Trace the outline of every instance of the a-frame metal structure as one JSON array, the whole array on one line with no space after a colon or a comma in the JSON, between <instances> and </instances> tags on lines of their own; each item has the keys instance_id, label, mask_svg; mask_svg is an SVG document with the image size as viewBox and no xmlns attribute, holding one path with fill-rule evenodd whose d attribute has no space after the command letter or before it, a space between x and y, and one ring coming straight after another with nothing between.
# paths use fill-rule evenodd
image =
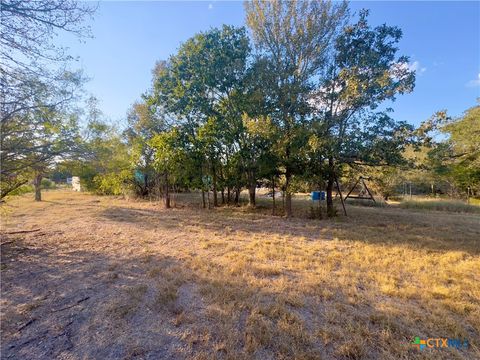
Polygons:
<instances>
[{"instance_id":1,"label":"a-frame metal structure","mask_svg":"<svg viewBox=\"0 0 480 360\"><path fill-rule=\"evenodd\" d=\"M347 214L345 206L344 199L341 192L339 183L336 174L334 174L334 178L336 185L337 189L337 193L336 196L339 195L341 200L342 208L343 206L344 215L347 216Z\"/></svg>"},{"instance_id":2,"label":"a-frame metal structure","mask_svg":"<svg viewBox=\"0 0 480 360\"><path fill-rule=\"evenodd\" d=\"M368 188L365 182L365 180L369 180L369 178L367 177L360 176L348 193L345 198L345 200L349 198L355 199L366 200L370 200L374 202L375 203L376 202L372 194ZM350 195L360 182L363 186L363 190L358 194L360 195Z\"/></svg>"}]
</instances>

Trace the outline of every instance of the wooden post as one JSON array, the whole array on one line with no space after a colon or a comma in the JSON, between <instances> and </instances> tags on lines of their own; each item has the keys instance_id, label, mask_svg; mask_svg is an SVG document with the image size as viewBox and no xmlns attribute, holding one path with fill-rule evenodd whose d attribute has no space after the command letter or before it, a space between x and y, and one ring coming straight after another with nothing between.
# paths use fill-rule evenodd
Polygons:
<instances>
[{"instance_id":1,"label":"wooden post","mask_svg":"<svg viewBox=\"0 0 480 360\"><path fill-rule=\"evenodd\" d=\"M210 196L209 197L210 193L210 187L208 187L207 190L207 195L208 209L211 209Z\"/></svg>"}]
</instances>

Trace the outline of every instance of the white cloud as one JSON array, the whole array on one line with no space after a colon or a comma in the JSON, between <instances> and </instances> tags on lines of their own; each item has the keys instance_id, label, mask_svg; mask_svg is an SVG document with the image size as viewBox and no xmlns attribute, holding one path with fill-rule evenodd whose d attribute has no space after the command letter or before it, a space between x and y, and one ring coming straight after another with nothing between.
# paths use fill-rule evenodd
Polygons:
<instances>
[{"instance_id":1,"label":"white cloud","mask_svg":"<svg viewBox=\"0 0 480 360\"><path fill-rule=\"evenodd\" d=\"M414 61L413 63L409 63L408 66L409 70L411 71L415 71L417 75L422 75L427 69L426 67L422 67L419 61Z\"/></svg>"},{"instance_id":2,"label":"white cloud","mask_svg":"<svg viewBox=\"0 0 480 360\"><path fill-rule=\"evenodd\" d=\"M478 78L474 80L470 80L466 85L468 87L475 87L480 86L480 72L478 75Z\"/></svg>"},{"instance_id":3,"label":"white cloud","mask_svg":"<svg viewBox=\"0 0 480 360\"><path fill-rule=\"evenodd\" d=\"M211 2L208 6L209 11L210 10L213 9L213 5Z\"/></svg>"}]
</instances>

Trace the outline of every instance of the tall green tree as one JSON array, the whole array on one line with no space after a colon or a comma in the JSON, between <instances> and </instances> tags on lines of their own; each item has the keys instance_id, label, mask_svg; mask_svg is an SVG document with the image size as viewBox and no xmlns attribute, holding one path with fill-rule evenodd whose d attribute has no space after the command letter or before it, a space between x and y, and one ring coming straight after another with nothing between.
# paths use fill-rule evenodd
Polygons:
<instances>
[{"instance_id":1,"label":"tall green tree","mask_svg":"<svg viewBox=\"0 0 480 360\"><path fill-rule=\"evenodd\" d=\"M189 158L184 146L182 133L175 127L170 130L159 133L156 135L149 141L150 145L154 151L154 166L157 172L163 175L163 196L166 209L171 207L170 187L176 183L188 174L184 171L190 168L187 165Z\"/></svg>"},{"instance_id":2,"label":"tall green tree","mask_svg":"<svg viewBox=\"0 0 480 360\"><path fill-rule=\"evenodd\" d=\"M294 175L301 173L301 161L299 154L305 145L304 124L309 115L308 98L312 87L312 79L319 75L325 64L326 56L338 29L345 20L347 12L347 4L327 1L269 1L256 0L245 3L246 21L252 33L259 56L263 58L263 81L269 92L268 96L273 106L271 117L282 136L278 138L280 142L278 147L280 159L286 181L286 216L292 216L291 197L292 193L291 180Z\"/></svg>"},{"instance_id":3,"label":"tall green tree","mask_svg":"<svg viewBox=\"0 0 480 360\"><path fill-rule=\"evenodd\" d=\"M136 181L141 196L147 196L152 190L155 180L154 157L155 150L151 147L150 142L156 135L167 129L167 126L161 113L154 107L150 106L144 100L133 104L127 115L128 126L124 133L129 145L132 166L142 178Z\"/></svg>"},{"instance_id":4,"label":"tall green tree","mask_svg":"<svg viewBox=\"0 0 480 360\"><path fill-rule=\"evenodd\" d=\"M41 174L52 160L67 155L66 151L71 138L66 132L71 123L68 107L75 101L77 91L81 83L79 74L68 70L69 63L72 58L64 48L51 42L55 35L61 32L69 32L81 38L90 36L88 28L84 26L84 21L94 14L95 8L89 4L68 0L47 0L37 1L15 0L2 0L0 7L0 112L1 129L0 136L2 165L0 170L1 190L0 194L2 198L26 182L33 173ZM38 191L37 199L41 198Z\"/></svg>"},{"instance_id":5,"label":"tall green tree","mask_svg":"<svg viewBox=\"0 0 480 360\"><path fill-rule=\"evenodd\" d=\"M243 80L246 71L249 52L249 42L244 29L224 25L221 29L213 29L207 32L197 34L182 45L177 54L171 57L168 62L157 67L154 93L151 99L151 103L163 106L175 119L176 124L181 124L183 129L188 135L191 146L196 153L201 152L204 157L203 163L209 166L199 171L199 178L204 174L211 175L213 182L214 206L218 205L217 193L220 175L223 173L222 168L231 146L224 141L229 138L226 134L231 128L235 128L234 123L241 122L242 113L236 100L242 92Z\"/></svg>"},{"instance_id":6,"label":"tall green tree","mask_svg":"<svg viewBox=\"0 0 480 360\"><path fill-rule=\"evenodd\" d=\"M397 45L403 34L398 27L384 25L373 27L368 24L368 11L364 10L359 13L357 23L346 25L337 37L326 68L310 101L316 113L315 117L317 137L321 139L327 179L327 210L329 215L334 215L334 210L332 193L336 174L343 164L358 163L373 165L383 165L394 164L402 161L401 155L413 129L405 123L394 121L389 115L389 111L377 111L379 105L388 100L394 101L397 95L411 92L414 86L415 74L409 69L407 56L397 56Z\"/></svg>"},{"instance_id":7,"label":"tall green tree","mask_svg":"<svg viewBox=\"0 0 480 360\"><path fill-rule=\"evenodd\" d=\"M65 73L62 85L62 91L58 92L54 91L44 83L34 78L31 79L27 88L23 89L25 96L33 91L35 96L24 101L24 107L2 118L0 133L0 147L1 169L0 175L1 185L0 199L4 197L17 188L32 179L35 187L35 200L41 201L40 187L42 176L57 162L70 157L74 154L79 136L78 121L78 115L70 105L70 101L74 96L75 92L82 82L81 73Z\"/></svg>"}]
</instances>

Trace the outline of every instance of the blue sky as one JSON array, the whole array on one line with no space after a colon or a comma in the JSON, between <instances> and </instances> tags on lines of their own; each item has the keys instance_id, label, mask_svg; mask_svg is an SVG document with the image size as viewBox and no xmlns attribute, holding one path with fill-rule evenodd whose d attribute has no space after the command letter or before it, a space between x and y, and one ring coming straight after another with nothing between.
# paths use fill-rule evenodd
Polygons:
<instances>
[{"instance_id":1,"label":"blue sky","mask_svg":"<svg viewBox=\"0 0 480 360\"><path fill-rule=\"evenodd\" d=\"M80 57L75 67L82 68L91 79L85 86L86 90L99 98L103 112L115 123L123 126L127 108L151 86L151 70L158 59L166 59L178 49L179 45L197 32L225 24L244 26L243 2L237 1L154 2L116 1L112 2L101 2L94 19L90 24L94 38L82 43L64 35L59 36L59 42L69 47L72 55ZM438 110L447 109L451 115L459 115L466 109L476 104L476 100L480 95L480 2L397 2L383 1L373 2L355 1L350 4L352 11L367 7L371 10L370 19L373 24L385 23L398 26L404 31L399 53L410 56L412 65L417 71L417 80L414 92L400 97L392 106L395 111L392 117L417 125Z\"/></svg>"}]
</instances>

